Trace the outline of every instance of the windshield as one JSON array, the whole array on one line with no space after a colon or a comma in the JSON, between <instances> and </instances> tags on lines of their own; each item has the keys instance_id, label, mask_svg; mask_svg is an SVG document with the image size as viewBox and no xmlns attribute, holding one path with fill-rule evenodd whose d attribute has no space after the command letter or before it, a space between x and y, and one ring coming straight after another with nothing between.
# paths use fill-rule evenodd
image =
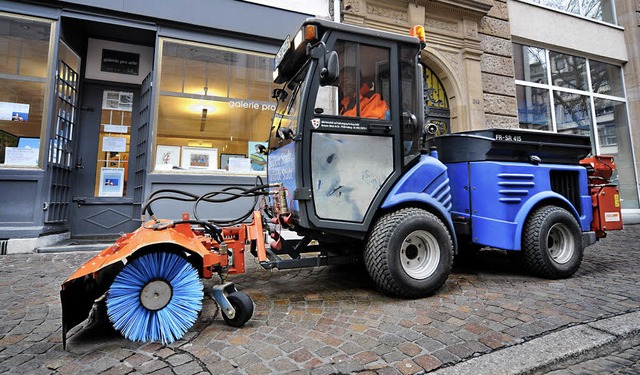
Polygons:
<instances>
[{"instance_id":1,"label":"windshield","mask_svg":"<svg viewBox=\"0 0 640 375\"><path fill-rule=\"evenodd\" d=\"M298 129L299 114L301 109L301 98L306 81L306 77L308 69L308 64L289 82L282 88L283 92L278 100L276 111L273 118L271 129L269 144L269 149L274 150L284 146L290 143L297 133Z\"/></svg>"}]
</instances>

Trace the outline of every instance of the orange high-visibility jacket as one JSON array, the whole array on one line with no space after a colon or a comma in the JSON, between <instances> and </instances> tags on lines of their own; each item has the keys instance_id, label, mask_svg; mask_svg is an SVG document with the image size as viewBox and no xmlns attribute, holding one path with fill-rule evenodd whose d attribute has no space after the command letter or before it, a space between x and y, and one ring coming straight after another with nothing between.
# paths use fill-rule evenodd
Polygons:
<instances>
[{"instance_id":1,"label":"orange high-visibility jacket","mask_svg":"<svg viewBox=\"0 0 640 375\"><path fill-rule=\"evenodd\" d=\"M360 92L360 117L366 118L385 119L389 110L387 103L382 99L379 93L376 93L370 90L369 86L366 83L362 85ZM355 97L344 97L341 102L341 109L340 114L344 116L349 116L353 117L357 116Z\"/></svg>"}]
</instances>

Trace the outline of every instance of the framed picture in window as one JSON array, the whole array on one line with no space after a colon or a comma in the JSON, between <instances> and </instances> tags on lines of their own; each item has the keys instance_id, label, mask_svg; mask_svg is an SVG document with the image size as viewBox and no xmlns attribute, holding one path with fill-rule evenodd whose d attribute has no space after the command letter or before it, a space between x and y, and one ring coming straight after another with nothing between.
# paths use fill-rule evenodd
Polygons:
<instances>
[{"instance_id":1,"label":"framed picture in window","mask_svg":"<svg viewBox=\"0 0 640 375\"><path fill-rule=\"evenodd\" d=\"M181 161L180 166L185 169L198 170L196 169L209 170L213 170L218 169L218 154L217 149L211 148L189 147L183 146L181 150Z\"/></svg>"},{"instance_id":2,"label":"framed picture in window","mask_svg":"<svg viewBox=\"0 0 640 375\"><path fill-rule=\"evenodd\" d=\"M180 158L181 146L172 146L158 145L156 151L156 159L155 168L158 170L171 170L175 165L176 167L180 166Z\"/></svg>"},{"instance_id":3,"label":"framed picture in window","mask_svg":"<svg viewBox=\"0 0 640 375\"><path fill-rule=\"evenodd\" d=\"M252 171L266 171L267 159L267 150L268 144L265 142L260 142L248 141L248 150L250 157L250 163Z\"/></svg>"},{"instance_id":4,"label":"framed picture in window","mask_svg":"<svg viewBox=\"0 0 640 375\"><path fill-rule=\"evenodd\" d=\"M228 154L224 153L220 155L220 169L227 170L229 170L229 160L233 158L246 158L246 154Z\"/></svg>"},{"instance_id":5,"label":"framed picture in window","mask_svg":"<svg viewBox=\"0 0 640 375\"><path fill-rule=\"evenodd\" d=\"M114 168L102 167L100 170L100 176L99 197L123 197L124 179L124 168Z\"/></svg>"}]
</instances>

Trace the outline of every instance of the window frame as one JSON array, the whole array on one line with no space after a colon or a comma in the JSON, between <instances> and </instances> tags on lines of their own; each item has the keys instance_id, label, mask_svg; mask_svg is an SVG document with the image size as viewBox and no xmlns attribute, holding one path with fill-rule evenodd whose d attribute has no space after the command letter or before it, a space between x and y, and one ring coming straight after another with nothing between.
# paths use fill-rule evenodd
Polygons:
<instances>
[{"instance_id":1,"label":"window frame","mask_svg":"<svg viewBox=\"0 0 640 375\"><path fill-rule=\"evenodd\" d=\"M597 134L596 112L594 100L596 98L612 100L618 102L623 102L627 108L627 127L629 127L628 118L628 104L624 79L624 69L621 65L613 64L583 56L576 55L572 53L554 50L542 47L528 45L523 43L513 42L515 48L517 46L541 48L545 49L545 56L547 63L545 68L547 83L540 83L523 80L515 79L516 86L531 87L547 90L549 96L551 123L551 132L558 133L558 128L556 114L556 107L553 92L555 91L578 95L587 96L589 103L589 113L591 117L591 126L590 130L596 153L600 153L600 142ZM550 58L550 52L554 52L585 59L585 67L587 79L587 91L569 88L553 85ZM620 68L620 72L622 88L624 95L623 97L597 93L593 91L591 71L591 60L615 66ZM530 129L522 129L524 130L537 131Z\"/></svg>"},{"instance_id":2,"label":"window frame","mask_svg":"<svg viewBox=\"0 0 640 375\"><path fill-rule=\"evenodd\" d=\"M151 140L150 173L157 173L179 175L191 174L213 176L243 176L252 177L257 175L262 177L266 176L266 171L232 172L221 169L219 163L217 169L196 170L192 169L180 170L176 169L168 170L158 169L156 164L159 133L160 107L161 98L166 97L205 100L220 102L249 102L269 105L268 111L271 115L277 103L273 100L268 99L273 88L274 88L272 80L266 93L267 101L262 100L250 99L251 93L247 90L247 98L236 98L231 96L231 87L228 79L226 85L226 97L209 93L201 94L186 92L184 71L183 70L181 92L162 89L162 73L165 45L170 44L177 44L183 46L250 55L273 60L274 55L259 51L227 46L219 44L180 39L169 36L160 36L158 42L158 46L156 54L156 68L154 74L154 79L157 92L154 96L152 117L153 121L153 136ZM230 151L219 148L217 150L218 160L223 154L228 155ZM264 139L260 139L260 143L267 143L270 128L266 128ZM197 147L197 145L185 144L177 147ZM271 79L271 69L266 69L265 73ZM246 152L246 158L250 158L250 152ZM194 137L183 137L187 141ZM230 135L230 141L233 142L233 135ZM247 70L244 74L252 74ZM209 142L208 138L202 141Z\"/></svg>"}]
</instances>

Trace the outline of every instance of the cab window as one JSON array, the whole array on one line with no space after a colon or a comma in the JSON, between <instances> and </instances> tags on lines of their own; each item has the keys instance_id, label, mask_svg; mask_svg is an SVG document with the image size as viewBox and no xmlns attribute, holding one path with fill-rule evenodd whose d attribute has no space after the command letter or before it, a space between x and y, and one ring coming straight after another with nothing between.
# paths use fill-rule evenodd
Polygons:
<instances>
[{"instance_id":1,"label":"cab window","mask_svg":"<svg viewBox=\"0 0 640 375\"><path fill-rule=\"evenodd\" d=\"M389 62L390 53L388 49L344 41L337 41L334 46L334 50L338 53L340 68L340 75L338 80L329 86L320 87L316 100L315 113L347 117L351 117L386 120L391 120L390 101Z\"/></svg>"}]
</instances>

